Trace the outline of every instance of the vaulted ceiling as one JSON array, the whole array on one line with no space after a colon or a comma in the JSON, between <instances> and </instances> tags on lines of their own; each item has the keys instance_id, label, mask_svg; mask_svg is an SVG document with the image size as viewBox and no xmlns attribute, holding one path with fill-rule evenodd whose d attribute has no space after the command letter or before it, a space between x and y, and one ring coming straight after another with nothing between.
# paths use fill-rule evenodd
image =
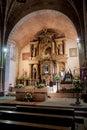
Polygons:
<instances>
[{"instance_id":1,"label":"vaulted ceiling","mask_svg":"<svg viewBox=\"0 0 87 130\"><path fill-rule=\"evenodd\" d=\"M0 26L1 28L2 40L3 42L9 40L7 39L12 40L17 43L20 48L23 48L29 41L33 39L33 38L36 33L44 28L48 28L57 29L55 30L59 33L64 33L66 37L74 39L76 35L80 36L82 39L84 36L84 26L83 7L83 1L81 0L0 0L1 9L0 11L1 21L0 21L2 26ZM20 1L22 2L17 2ZM4 38L4 41L3 40Z\"/></svg>"},{"instance_id":2,"label":"vaulted ceiling","mask_svg":"<svg viewBox=\"0 0 87 130\"><path fill-rule=\"evenodd\" d=\"M12 31L10 35L9 39L15 41L13 42L17 43L19 48L22 48L32 40L33 40L35 35L41 30L45 28L48 28L55 29L57 34L64 34L66 38L68 38L74 40L75 40L77 35L74 25L72 23L66 16L59 12L52 10L39 10L41 11L37 11L26 16L17 23L17 24Z\"/></svg>"}]
</instances>

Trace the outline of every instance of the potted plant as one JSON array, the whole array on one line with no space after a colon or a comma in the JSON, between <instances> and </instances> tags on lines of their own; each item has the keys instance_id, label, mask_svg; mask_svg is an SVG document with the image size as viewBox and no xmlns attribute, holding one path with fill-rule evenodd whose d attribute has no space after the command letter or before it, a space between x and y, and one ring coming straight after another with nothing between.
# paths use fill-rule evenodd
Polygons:
<instances>
[{"instance_id":1,"label":"potted plant","mask_svg":"<svg viewBox=\"0 0 87 130\"><path fill-rule=\"evenodd\" d=\"M81 92L83 87L82 80L81 82L80 76L74 76L72 82L72 90L76 92Z\"/></svg>"},{"instance_id":2,"label":"potted plant","mask_svg":"<svg viewBox=\"0 0 87 130\"><path fill-rule=\"evenodd\" d=\"M74 76L72 82L72 89L74 93L75 91L76 95L76 104L80 104L79 98L79 94L82 90L83 86L82 82L80 78L80 76L76 75L78 76Z\"/></svg>"},{"instance_id":3,"label":"potted plant","mask_svg":"<svg viewBox=\"0 0 87 130\"><path fill-rule=\"evenodd\" d=\"M57 93L59 91L58 88L58 84L61 79L60 75L58 74L56 74L54 78L56 80L57 86Z\"/></svg>"},{"instance_id":4,"label":"potted plant","mask_svg":"<svg viewBox=\"0 0 87 130\"><path fill-rule=\"evenodd\" d=\"M57 82L58 81L61 79L59 74L56 74L54 78Z\"/></svg>"}]
</instances>

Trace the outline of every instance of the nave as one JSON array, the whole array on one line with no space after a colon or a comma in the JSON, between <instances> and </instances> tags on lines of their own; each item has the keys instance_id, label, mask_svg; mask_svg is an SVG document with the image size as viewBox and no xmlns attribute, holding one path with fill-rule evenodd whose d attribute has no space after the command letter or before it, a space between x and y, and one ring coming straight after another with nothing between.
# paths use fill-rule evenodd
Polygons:
<instances>
[{"instance_id":1,"label":"nave","mask_svg":"<svg viewBox=\"0 0 87 130\"><path fill-rule=\"evenodd\" d=\"M20 106L34 107L40 107L44 108L44 107L48 108L46 107L51 108L56 108L60 109L58 108L62 109L60 108L65 109L65 108L68 109L74 109L76 121L75 124L75 130L87 130L87 123L86 125L87 119L87 103L84 103L83 100L80 99L80 103L81 101L80 105L77 105L75 104L76 98L60 98L52 97L52 96L45 101L41 102L23 102L17 101L15 100L15 96L3 96L5 97L0 97L0 111L3 110L7 111L11 110L9 111L14 111L18 105L20 109ZM48 109L46 113L50 113L48 111ZM25 110L23 109L22 109L23 111Z\"/></svg>"}]
</instances>

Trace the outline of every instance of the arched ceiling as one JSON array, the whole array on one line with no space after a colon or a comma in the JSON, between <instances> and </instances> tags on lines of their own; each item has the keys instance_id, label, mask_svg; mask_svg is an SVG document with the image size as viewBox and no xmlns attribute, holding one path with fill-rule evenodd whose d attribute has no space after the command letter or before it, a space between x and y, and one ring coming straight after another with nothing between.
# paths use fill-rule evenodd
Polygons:
<instances>
[{"instance_id":1,"label":"arched ceiling","mask_svg":"<svg viewBox=\"0 0 87 130\"><path fill-rule=\"evenodd\" d=\"M50 28L55 29L57 33L64 33L66 38L74 40L77 38L77 33L75 28L73 24L69 18L62 13L59 12L54 10L38 10L40 11L36 11L27 15L20 20L15 26L11 32L9 36L9 37L8 41L11 42L12 42L12 41L16 43L19 48L21 49L33 39L37 32L38 32L44 28Z\"/></svg>"}]
</instances>

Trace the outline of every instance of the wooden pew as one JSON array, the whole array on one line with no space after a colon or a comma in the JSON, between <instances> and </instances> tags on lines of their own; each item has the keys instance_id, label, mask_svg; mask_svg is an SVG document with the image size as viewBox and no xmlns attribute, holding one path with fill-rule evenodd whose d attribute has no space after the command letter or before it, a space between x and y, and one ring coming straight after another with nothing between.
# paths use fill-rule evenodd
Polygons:
<instances>
[{"instance_id":1,"label":"wooden pew","mask_svg":"<svg viewBox=\"0 0 87 130\"><path fill-rule=\"evenodd\" d=\"M74 114L74 109L72 108L62 108L56 107L42 106L26 106L20 105L16 105L16 111L24 112L28 112L39 113L51 114L58 115L62 115L73 116L74 118L75 112Z\"/></svg>"},{"instance_id":2,"label":"wooden pew","mask_svg":"<svg viewBox=\"0 0 87 130\"><path fill-rule=\"evenodd\" d=\"M19 128L24 129L26 129L27 128L31 130L36 130L36 129L40 130L38 129L43 130L71 130L71 127L70 127L56 126L52 125L38 124L34 123L22 122L22 123L19 121L3 120L0 120L0 128L2 129L6 129L4 128L11 130L12 130L12 127L14 129L15 128L19 129L17 128L21 129Z\"/></svg>"},{"instance_id":3,"label":"wooden pew","mask_svg":"<svg viewBox=\"0 0 87 130\"><path fill-rule=\"evenodd\" d=\"M76 116L75 120L77 123L84 124L84 118L87 118L87 111L83 111L79 110L81 111L77 110L75 112L75 118Z\"/></svg>"},{"instance_id":4,"label":"wooden pew","mask_svg":"<svg viewBox=\"0 0 87 130\"><path fill-rule=\"evenodd\" d=\"M84 118L79 116L77 116L76 111L78 111L73 108L65 108L61 107L63 108L59 107L55 107L43 106L29 106L21 105L17 105L16 107L16 111L26 112L30 112L37 113L35 112L42 113L53 114L58 115L62 115L73 116L75 120L75 124L76 123L84 124ZM80 111L79 111L80 113L82 112Z\"/></svg>"},{"instance_id":5,"label":"wooden pew","mask_svg":"<svg viewBox=\"0 0 87 130\"><path fill-rule=\"evenodd\" d=\"M0 105L0 110L14 110L12 111L16 110L16 106L10 106Z\"/></svg>"},{"instance_id":6,"label":"wooden pew","mask_svg":"<svg viewBox=\"0 0 87 130\"><path fill-rule=\"evenodd\" d=\"M46 106L38 106L28 105L30 106L22 105L16 105L16 111L27 112L40 113L41 113L45 114L43 113L48 114L59 115L72 116L76 122L77 120L78 122L77 117L75 118L74 108L64 108L56 107L52 106L54 107ZM78 120L81 122L81 119Z\"/></svg>"},{"instance_id":7,"label":"wooden pew","mask_svg":"<svg viewBox=\"0 0 87 130\"><path fill-rule=\"evenodd\" d=\"M58 115L48 114L35 113L23 112L12 111L8 111L0 110L0 119L10 120L15 121L27 122L34 123L42 124L53 125L58 126L71 127L71 130L75 130L75 127L74 120L73 116Z\"/></svg>"},{"instance_id":8,"label":"wooden pew","mask_svg":"<svg viewBox=\"0 0 87 130\"><path fill-rule=\"evenodd\" d=\"M76 110L75 113L76 116L86 117L87 119L87 111L80 111Z\"/></svg>"}]
</instances>

